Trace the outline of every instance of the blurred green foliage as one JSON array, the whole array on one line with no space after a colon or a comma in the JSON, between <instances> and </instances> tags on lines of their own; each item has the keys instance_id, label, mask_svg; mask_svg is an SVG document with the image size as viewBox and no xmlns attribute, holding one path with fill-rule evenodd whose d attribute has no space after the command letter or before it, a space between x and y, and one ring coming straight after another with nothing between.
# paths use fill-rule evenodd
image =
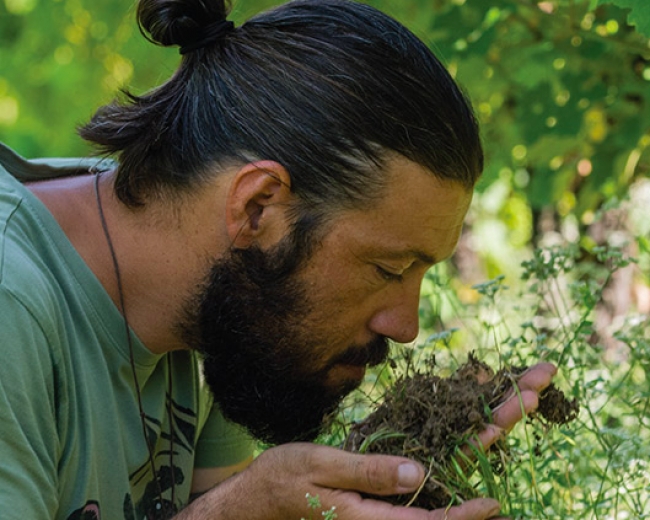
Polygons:
<instances>
[{"instance_id":1,"label":"blurred green foliage","mask_svg":"<svg viewBox=\"0 0 650 520\"><path fill-rule=\"evenodd\" d=\"M645 0L449 0L371 0L367 1L403 22L434 49L467 91L473 101L482 125L488 160L479 194L498 182L504 192L501 216L526 241L537 210L550 207L561 217L571 215L588 225L605 199L623 195L636 178L648 175L650 139L650 4ZM139 34L134 18L133 0L0 0L0 139L27 156L89 154L89 150L74 133L75 127L87 120L98 106L113 99L122 87L141 93L171 76L179 60L176 49L155 48ZM271 0L238 0L231 17L239 24L256 12L282 2Z\"/></svg>"}]
</instances>

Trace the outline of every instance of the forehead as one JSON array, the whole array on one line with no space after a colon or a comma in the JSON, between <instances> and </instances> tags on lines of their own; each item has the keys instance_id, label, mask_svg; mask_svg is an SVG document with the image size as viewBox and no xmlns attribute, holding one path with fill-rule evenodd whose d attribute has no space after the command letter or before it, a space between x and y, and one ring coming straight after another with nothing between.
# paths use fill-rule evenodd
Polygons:
<instances>
[{"instance_id":1,"label":"forehead","mask_svg":"<svg viewBox=\"0 0 650 520\"><path fill-rule=\"evenodd\" d=\"M386 173L388 181L383 196L366 209L346 211L337 219L331 232L342 241L346 240L363 248L368 254L419 259L426 263L438 262L450 256L455 248L472 196L471 192L458 182L438 179L422 166L400 157L388 161Z\"/></svg>"}]
</instances>

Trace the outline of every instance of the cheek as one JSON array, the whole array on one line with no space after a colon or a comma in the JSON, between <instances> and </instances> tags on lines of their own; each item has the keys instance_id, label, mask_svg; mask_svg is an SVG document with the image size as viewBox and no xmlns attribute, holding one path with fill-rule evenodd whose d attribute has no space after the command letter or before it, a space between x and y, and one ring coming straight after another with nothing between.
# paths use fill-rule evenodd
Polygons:
<instances>
[{"instance_id":1,"label":"cheek","mask_svg":"<svg viewBox=\"0 0 650 520\"><path fill-rule=\"evenodd\" d=\"M371 319L385 285L378 280L373 270L367 266L350 265L350 263L330 259L326 261L320 261L305 272L303 279L308 292L308 298L311 311L304 323L307 333L323 347L319 352L321 359L339 353L351 346L370 341L367 325Z\"/></svg>"},{"instance_id":2,"label":"cheek","mask_svg":"<svg viewBox=\"0 0 650 520\"><path fill-rule=\"evenodd\" d=\"M362 284L357 280L350 279L337 283L333 281L325 287L316 288L310 297L313 311L313 324L319 328L328 330L335 335L341 329L348 329L369 318L368 316L375 291L368 291L368 284Z\"/></svg>"},{"instance_id":3,"label":"cheek","mask_svg":"<svg viewBox=\"0 0 650 520\"><path fill-rule=\"evenodd\" d=\"M368 309L367 298L363 297L359 298L359 293L345 294L339 293L327 295L321 294L321 300L314 302L314 312L309 315L305 321L305 332L310 338L314 345L314 358L320 369L326 365L331 359L352 347L365 344L371 339L367 325L373 315Z\"/></svg>"},{"instance_id":4,"label":"cheek","mask_svg":"<svg viewBox=\"0 0 650 520\"><path fill-rule=\"evenodd\" d=\"M343 314L356 312L368 307L372 300L378 297L385 285L377 276L373 268L366 266L351 266L347 263L340 263L332 262L321 266L319 270L312 271L308 284L310 291L309 297L315 309L324 309L331 315L338 313Z\"/></svg>"}]
</instances>

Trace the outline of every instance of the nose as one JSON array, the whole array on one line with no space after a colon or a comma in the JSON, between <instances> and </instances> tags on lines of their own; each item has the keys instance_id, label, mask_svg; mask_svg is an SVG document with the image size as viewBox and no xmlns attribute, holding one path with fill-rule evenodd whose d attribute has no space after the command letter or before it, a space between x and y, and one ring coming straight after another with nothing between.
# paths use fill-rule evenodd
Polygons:
<instances>
[{"instance_id":1,"label":"nose","mask_svg":"<svg viewBox=\"0 0 650 520\"><path fill-rule=\"evenodd\" d=\"M386 304L376 311L370 320L369 327L373 333L385 336L399 343L408 343L413 341L417 338L419 331L419 312L420 284L413 284L416 286L408 289L404 286L401 294L388 300Z\"/></svg>"}]
</instances>

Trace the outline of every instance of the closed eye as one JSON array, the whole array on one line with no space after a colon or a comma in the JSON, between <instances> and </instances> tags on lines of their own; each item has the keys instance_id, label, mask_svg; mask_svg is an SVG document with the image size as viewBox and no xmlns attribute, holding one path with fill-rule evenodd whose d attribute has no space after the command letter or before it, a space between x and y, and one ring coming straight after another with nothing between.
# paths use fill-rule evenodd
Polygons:
<instances>
[{"instance_id":1,"label":"closed eye","mask_svg":"<svg viewBox=\"0 0 650 520\"><path fill-rule=\"evenodd\" d=\"M405 279L402 273L396 273L389 271L378 265L375 265L375 268L379 276L385 280L391 282L401 282Z\"/></svg>"}]
</instances>

